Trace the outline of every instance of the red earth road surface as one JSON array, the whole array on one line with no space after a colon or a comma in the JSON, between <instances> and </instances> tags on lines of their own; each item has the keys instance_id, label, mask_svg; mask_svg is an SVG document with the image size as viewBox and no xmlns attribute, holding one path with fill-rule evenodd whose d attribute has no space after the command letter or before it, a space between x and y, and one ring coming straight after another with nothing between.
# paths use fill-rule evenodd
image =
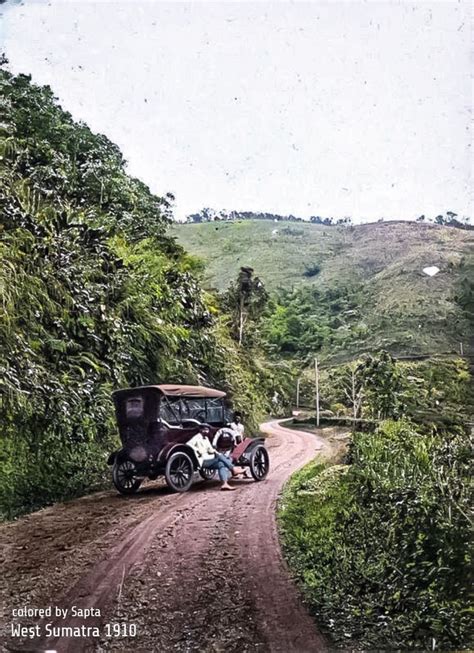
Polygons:
<instances>
[{"instance_id":1,"label":"red earth road surface","mask_svg":"<svg viewBox=\"0 0 474 653\"><path fill-rule=\"evenodd\" d=\"M305 608L289 574L279 547L275 515L276 501L284 483L292 473L320 453L327 455L330 446L321 436L286 428L273 421L262 425L270 454L271 470L264 483L237 479L235 492L220 492L218 482L196 482L188 493L176 495L157 483L146 485L133 497L122 497L113 492L103 492L48 508L0 527L2 590L2 632L5 651L30 651L53 650L59 653L89 651L270 652L305 653L327 651L325 642ZM52 617L41 620L12 618L12 609L25 606L32 608L61 607L69 611L66 619ZM75 626L98 627L100 637L68 637L60 630L58 636L44 637L47 622L54 627ZM11 636L11 622L27 625L39 624L43 636L23 639ZM100 610L100 617L71 617L72 606ZM104 624L124 624L118 637L110 633ZM136 626L136 635L129 629Z\"/></svg>"}]
</instances>

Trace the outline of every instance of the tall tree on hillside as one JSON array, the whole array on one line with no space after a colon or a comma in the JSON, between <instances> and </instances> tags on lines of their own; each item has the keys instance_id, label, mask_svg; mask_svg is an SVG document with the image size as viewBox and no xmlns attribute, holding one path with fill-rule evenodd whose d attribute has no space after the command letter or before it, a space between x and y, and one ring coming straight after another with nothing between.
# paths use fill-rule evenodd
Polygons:
<instances>
[{"instance_id":1,"label":"tall tree on hillside","mask_svg":"<svg viewBox=\"0 0 474 653\"><path fill-rule=\"evenodd\" d=\"M352 416L355 421L360 415L364 393L364 381L361 364L353 363L348 366L344 380L344 392L347 400L349 401L352 408Z\"/></svg>"},{"instance_id":2,"label":"tall tree on hillside","mask_svg":"<svg viewBox=\"0 0 474 653\"><path fill-rule=\"evenodd\" d=\"M375 419L398 419L403 413L404 409L402 376L392 356L387 351L382 351L377 355L368 357L359 367L358 372L363 379L364 405L369 417Z\"/></svg>"},{"instance_id":3,"label":"tall tree on hillside","mask_svg":"<svg viewBox=\"0 0 474 653\"><path fill-rule=\"evenodd\" d=\"M225 301L231 313L234 325L234 332L239 343L242 344L244 337L244 331L249 320L255 321L261 316L268 299L268 295L266 291L263 283L258 277L254 276L254 270L249 267L241 267L236 282L228 290L225 297Z\"/></svg>"}]
</instances>

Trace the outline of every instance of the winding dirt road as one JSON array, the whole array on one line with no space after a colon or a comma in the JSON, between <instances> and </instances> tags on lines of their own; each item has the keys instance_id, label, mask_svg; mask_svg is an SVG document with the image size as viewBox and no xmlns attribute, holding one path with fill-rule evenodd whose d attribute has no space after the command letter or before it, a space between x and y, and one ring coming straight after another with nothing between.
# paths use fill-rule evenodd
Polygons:
<instances>
[{"instance_id":1,"label":"winding dirt road","mask_svg":"<svg viewBox=\"0 0 474 653\"><path fill-rule=\"evenodd\" d=\"M216 652L220 651L301 653L327 651L326 645L305 608L291 580L280 552L275 521L275 504L282 486L291 473L320 453L328 455L329 446L323 437L283 427L275 421L264 424L271 461L271 471L265 482L235 481L238 492L220 492L218 482L196 482L188 494L174 495L158 483L149 484L133 497L122 497L113 492L103 492L48 508L0 527L2 628L4 651L34 651L53 650L59 653L89 651L141 651ZM12 617L12 611L19 608L45 608L51 605L52 617ZM35 636L12 636L12 623L39 627L28 633ZM90 628L81 637L68 637L62 627ZM73 605L82 610L94 607L96 616L72 616ZM67 611L67 618L53 616L59 607Z\"/></svg>"}]
</instances>

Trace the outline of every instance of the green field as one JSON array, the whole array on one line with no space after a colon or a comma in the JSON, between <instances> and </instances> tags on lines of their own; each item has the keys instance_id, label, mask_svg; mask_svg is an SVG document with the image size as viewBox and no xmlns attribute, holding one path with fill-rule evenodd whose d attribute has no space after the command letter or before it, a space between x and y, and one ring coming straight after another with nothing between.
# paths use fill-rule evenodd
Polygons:
<instances>
[{"instance_id":1,"label":"green field","mask_svg":"<svg viewBox=\"0 0 474 653\"><path fill-rule=\"evenodd\" d=\"M234 280L241 266L251 266L269 290L311 287L323 293L335 288L343 288L346 296L353 299L353 305L331 308L337 320L329 324L332 336L323 346L323 357L335 357L383 348L399 355L457 352L462 341L465 353L470 351L469 339L472 329L466 307L460 299L461 295L472 292L469 280L473 273L473 232L444 226L406 222L376 223L350 227L330 227L299 222L244 220L243 221L174 225L170 231L188 251L202 258L205 263L204 279L206 286L223 290ZM423 268L436 265L441 271L431 278L423 273ZM314 319L322 319L316 309Z\"/></svg>"}]
</instances>

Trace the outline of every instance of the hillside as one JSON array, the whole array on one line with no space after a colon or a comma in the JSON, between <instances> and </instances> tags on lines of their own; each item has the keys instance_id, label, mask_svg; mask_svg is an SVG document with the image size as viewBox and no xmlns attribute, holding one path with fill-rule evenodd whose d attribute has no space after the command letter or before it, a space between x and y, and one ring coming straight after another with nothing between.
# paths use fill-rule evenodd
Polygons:
<instances>
[{"instance_id":1,"label":"hillside","mask_svg":"<svg viewBox=\"0 0 474 653\"><path fill-rule=\"evenodd\" d=\"M50 88L33 85L29 77L0 70L3 110L0 125L0 413L2 455L0 459L0 520L93 489L104 483L108 456L118 445L111 393L114 389L163 381L209 385L225 389L230 399L245 407L247 423L270 411L270 393L280 386L282 374L276 380L258 352L237 347L227 326L229 317L214 306L214 299L202 291L189 256L167 234L171 211L169 197L154 196L144 183L128 175L121 152L106 136L93 133L84 123L77 123L58 105Z\"/></svg>"},{"instance_id":2,"label":"hillside","mask_svg":"<svg viewBox=\"0 0 474 653\"><path fill-rule=\"evenodd\" d=\"M297 294L297 304L304 287L308 288L305 299L312 295L315 321L323 319L317 310L322 302L328 304L324 319L329 334L322 346L323 357L339 357L383 347L396 354L411 355L457 351L462 341L465 351L470 350L469 338L472 331L467 310L469 306L459 298L472 292L468 279L473 276L473 232L430 224L399 222L369 224L351 227L336 227L288 222L252 221L174 225L171 232L188 251L202 258L206 262L205 284L223 290L234 279L241 265L251 266L269 290L285 289ZM422 270L428 266L439 266L440 272L434 277L426 276ZM284 303L287 307L293 302L287 291ZM306 319L311 311L311 301L306 302Z\"/></svg>"}]
</instances>

